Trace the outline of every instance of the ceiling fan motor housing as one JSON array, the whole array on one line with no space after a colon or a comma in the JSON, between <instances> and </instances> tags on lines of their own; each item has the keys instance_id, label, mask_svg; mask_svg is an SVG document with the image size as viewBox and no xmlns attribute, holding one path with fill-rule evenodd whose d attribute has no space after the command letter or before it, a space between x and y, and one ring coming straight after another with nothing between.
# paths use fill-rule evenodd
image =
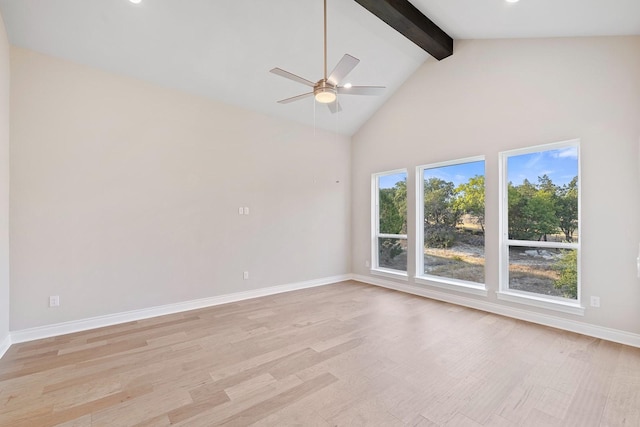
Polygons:
<instances>
[{"instance_id":1,"label":"ceiling fan motor housing","mask_svg":"<svg viewBox=\"0 0 640 427\"><path fill-rule=\"evenodd\" d=\"M337 92L336 87L324 79L322 79L315 84L313 93L316 100L321 103L326 103L326 104L334 102L337 98Z\"/></svg>"}]
</instances>

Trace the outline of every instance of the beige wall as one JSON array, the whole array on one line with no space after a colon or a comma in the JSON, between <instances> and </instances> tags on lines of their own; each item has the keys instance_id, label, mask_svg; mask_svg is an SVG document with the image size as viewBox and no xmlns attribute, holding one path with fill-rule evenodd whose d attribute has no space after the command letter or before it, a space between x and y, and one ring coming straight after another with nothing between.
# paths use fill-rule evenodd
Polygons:
<instances>
[{"instance_id":1,"label":"beige wall","mask_svg":"<svg viewBox=\"0 0 640 427\"><path fill-rule=\"evenodd\" d=\"M581 137L582 179L583 305L591 295L601 296L602 308L587 308L585 318L528 308L534 311L640 334L640 285L635 268L640 232L636 219L640 216L640 78L640 37L457 42L455 55L439 63L428 61L353 138L351 149L349 139L166 89L16 48L12 48L11 253L11 326L13 330L348 273L368 275L370 215L370 174L398 168L409 168L409 190L413 193L415 165L485 154L487 162L487 301L522 308L496 299L498 284L498 151ZM47 309L48 295L61 295L61 308ZM414 199L410 198L409 236L415 232ZM248 218L236 213L239 206L250 206ZM8 192L8 180L0 178L0 191ZM0 196L0 220L7 209ZM250 271L250 281L241 280L244 269ZM9 260L0 245L1 263ZM410 255L410 275L416 264Z\"/></svg>"},{"instance_id":2,"label":"beige wall","mask_svg":"<svg viewBox=\"0 0 640 427\"><path fill-rule=\"evenodd\" d=\"M11 330L15 330L201 298L350 273L350 139L303 126L70 63L22 49L12 48L11 65L12 76L11 222ZM48 295L60 295L61 307L54 309L47 308ZM239 206L250 207L250 216L238 216ZM250 280L242 280L244 270L250 271Z\"/></svg>"},{"instance_id":3,"label":"beige wall","mask_svg":"<svg viewBox=\"0 0 640 427\"><path fill-rule=\"evenodd\" d=\"M477 155L486 155L486 266L486 277L490 303L523 308L497 300L495 292L498 288L498 155L500 151L581 137L582 195L582 274L583 304L587 306L591 295L601 297L601 309L587 308L584 318L536 309L531 310L634 333L640 333L640 283L635 270L640 236L639 152L640 122L640 37L613 37L607 38L458 41L453 56L441 62L427 61L361 130L352 140L352 261L354 274L370 275L365 263L370 257L370 179L372 173L401 168L409 168L409 194L415 194L415 166ZM409 244L414 248L415 218L415 201L412 196L409 200ZM409 271L414 274L415 256L411 253Z\"/></svg>"},{"instance_id":4,"label":"beige wall","mask_svg":"<svg viewBox=\"0 0 640 427\"><path fill-rule=\"evenodd\" d=\"M10 49L2 17L0 15L0 346L8 335L9 329L9 297L10 293L9 282L9 105L10 83Z\"/></svg>"}]
</instances>

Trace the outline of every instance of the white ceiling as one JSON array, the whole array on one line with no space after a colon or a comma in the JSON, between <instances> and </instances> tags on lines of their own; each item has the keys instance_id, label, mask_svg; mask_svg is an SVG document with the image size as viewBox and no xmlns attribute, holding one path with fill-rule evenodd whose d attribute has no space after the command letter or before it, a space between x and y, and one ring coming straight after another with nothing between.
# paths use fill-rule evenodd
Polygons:
<instances>
[{"instance_id":1,"label":"white ceiling","mask_svg":"<svg viewBox=\"0 0 640 427\"><path fill-rule=\"evenodd\" d=\"M385 85L388 89L383 97L341 96L342 112L332 115L325 106L316 105L311 98L285 105L277 104L277 100L307 92L307 87L267 72L274 67L279 67L314 81L322 78L322 0L144 0L138 5L122 0L0 0L0 8L12 44L102 69L208 97L230 104L349 135L353 134L426 59L433 60L424 52L352 0L328 0L328 53L329 71L346 52L362 61L346 79L356 85ZM455 39L574 36L640 34L640 0L522 0L514 5L501 0L413 0L413 4Z\"/></svg>"}]
</instances>

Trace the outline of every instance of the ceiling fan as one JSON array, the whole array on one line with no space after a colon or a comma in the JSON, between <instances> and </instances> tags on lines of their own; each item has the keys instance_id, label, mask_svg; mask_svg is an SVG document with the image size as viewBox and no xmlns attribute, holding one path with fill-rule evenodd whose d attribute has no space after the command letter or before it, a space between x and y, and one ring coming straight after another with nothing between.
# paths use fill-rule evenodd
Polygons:
<instances>
[{"instance_id":1,"label":"ceiling fan","mask_svg":"<svg viewBox=\"0 0 640 427\"><path fill-rule=\"evenodd\" d=\"M340 85L344 78L353 70L360 60L348 54L344 55L333 70L331 74L327 75L327 0L324 0L324 71L323 78L315 83L311 81L279 68L273 68L270 72L313 88L313 91L278 101L281 104L285 104L314 96L316 101L320 103L327 104L333 114L342 110L337 99L337 95L381 95L384 91L385 87L381 86L353 86L350 84Z\"/></svg>"}]
</instances>

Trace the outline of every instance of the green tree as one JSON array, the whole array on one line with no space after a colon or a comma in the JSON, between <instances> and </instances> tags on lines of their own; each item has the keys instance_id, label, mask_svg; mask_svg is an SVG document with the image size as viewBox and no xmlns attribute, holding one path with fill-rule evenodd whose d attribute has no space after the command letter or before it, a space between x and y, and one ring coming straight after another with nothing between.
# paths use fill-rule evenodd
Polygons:
<instances>
[{"instance_id":1,"label":"green tree","mask_svg":"<svg viewBox=\"0 0 640 427\"><path fill-rule=\"evenodd\" d=\"M455 240L455 227L461 217L461 212L455 208L454 204L455 198L454 184L438 178L433 177L424 181L424 222L425 244L429 247L448 247L452 245Z\"/></svg>"},{"instance_id":2,"label":"green tree","mask_svg":"<svg viewBox=\"0 0 640 427\"><path fill-rule=\"evenodd\" d=\"M537 188L538 190L547 192L552 194L556 194L558 189L558 188L552 181L547 174L544 174L540 177L538 177L538 181Z\"/></svg>"},{"instance_id":3,"label":"green tree","mask_svg":"<svg viewBox=\"0 0 640 427\"><path fill-rule=\"evenodd\" d=\"M468 180L468 182L461 184L455 188L455 195L456 197L453 204L455 209L470 215L473 217L475 223L479 225L484 234L485 214L485 177L482 175L476 175Z\"/></svg>"},{"instance_id":4,"label":"green tree","mask_svg":"<svg viewBox=\"0 0 640 427\"><path fill-rule=\"evenodd\" d=\"M562 256L556 263L554 267L559 271L559 278L554 281L554 287L561 290L565 298L577 299L577 285L578 281L577 260L577 250L570 250L565 252Z\"/></svg>"},{"instance_id":5,"label":"green tree","mask_svg":"<svg viewBox=\"0 0 640 427\"><path fill-rule=\"evenodd\" d=\"M460 217L460 212L452 205L455 198L454 190L454 186L452 182L448 182L438 178L432 177L424 181L424 215L426 223L434 225L439 224L455 227Z\"/></svg>"},{"instance_id":6,"label":"green tree","mask_svg":"<svg viewBox=\"0 0 640 427\"><path fill-rule=\"evenodd\" d=\"M399 214L403 221L401 228L401 234L407 234L407 186L406 179L396 183L393 199L394 204Z\"/></svg>"},{"instance_id":7,"label":"green tree","mask_svg":"<svg viewBox=\"0 0 640 427\"><path fill-rule=\"evenodd\" d=\"M558 219L559 227L565 235L565 239L568 243L573 241L573 233L578 229L578 178L576 175L569 183L558 189L558 193L556 205L556 212Z\"/></svg>"},{"instance_id":8,"label":"green tree","mask_svg":"<svg viewBox=\"0 0 640 427\"><path fill-rule=\"evenodd\" d=\"M379 189L379 227L380 233L389 234L406 234L407 230L407 202L406 179L397 183L391 188L383 188ZM379 255L380 259L383 263L388 264L397 256L403 252L402 245L398 239L388 238L381 238L378 243L379 247Z\"/></svg>"},{"instance_id":9,"label":"green tree","mask_svg":"<svg viewBox=\"0 0 640 427\"><path fill-rule=\"evenodd\" d=\"M535 198L539 198L543 203L538 203L538 207L543 206L542 215L539 219L537 224L539 240L547 240L547 235L557 233L559 224L557 216L558 195L559 187L554 184L548 175L544 174L542 177L538 177L537 192Z\"/></svg>"},{"instance_id":10,"label":"green tree","mask_svg":"<svg viewBox=\"0 0 640 427\"><path fill-rule=\"evenodd\" d=\"M531 224L531 228L534 235L539 240L547 240L547 235L556 233L558 229L558 219L556 215L555 202L554 194L543 190L539 190L528 201L524 211Z\"/></svg>"},{"instance_id":11,"label":"green tree","mask_svg":"<svg viewBox=\"0 0 640 427\"><path fill-rule=\"evenodd\" d=\"M514 186L510 181L508 185L508 233L510 239L523 240L529 240L533 238L534 234L532 230L530 222L526 212L528 197L534 193L531 190L529 182L526 180L521 186Z\"/></svg>"},{"instance_id":12,"label":"green tree","mask_svg":"<svg viewBox=\"0 0 640 427\"><path fill-rule=\"evenodd\" d=\"M515 186L510 182L508 186L508 196L509 238L519 240L546 240L548 234L555 234L559 227L559 221L556 212L556 187L546 175L539 179L539 184L535 185L525 179L521 185Z\"/></svg>"},{"instance_id":13,"label":"green tree","mask_svg":"<svg viewBox=\"0 0 640 427\"><path fill-rule=\"evenodd\" d=\"M406 230L406 215L403 217L397 204L396 191L396 187L392 188L379 189L379 229L381 233L388 234L402 234L403 226Z\"/></svg>"}]
</instances>

